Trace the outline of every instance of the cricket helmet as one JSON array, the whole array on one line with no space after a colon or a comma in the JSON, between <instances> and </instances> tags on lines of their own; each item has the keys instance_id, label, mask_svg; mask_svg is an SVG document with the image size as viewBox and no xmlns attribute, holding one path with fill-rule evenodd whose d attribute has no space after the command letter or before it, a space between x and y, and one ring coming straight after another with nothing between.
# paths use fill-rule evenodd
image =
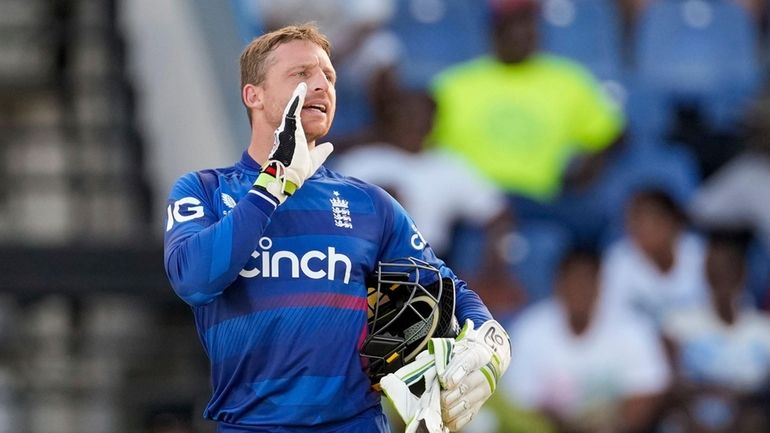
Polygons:
<instances>
[{"instance_id":1,"label":"cricket helmet","mask_svg":"<svg viewBox=\"0 0 770 433\"><path fill-rule=\"evenodd\" d=\"M381 378L413 360L421 351L425 350L430 339L436 337L456 337L459 330L458 323L454 316L455 302L455 288L453 279L441 276L438 269L424 261L410 257L385 262L380 262L376 270L367 281L368 295L368 334L359 353L364 359L364 365L375 386Z\"/></svg>"}]
</instances>

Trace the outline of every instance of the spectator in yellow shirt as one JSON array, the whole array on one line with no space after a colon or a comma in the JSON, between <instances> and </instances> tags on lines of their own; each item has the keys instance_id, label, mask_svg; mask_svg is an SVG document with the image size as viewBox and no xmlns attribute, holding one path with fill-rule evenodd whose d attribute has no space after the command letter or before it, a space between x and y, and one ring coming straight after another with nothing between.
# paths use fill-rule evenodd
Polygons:
<instances>
[{"instance_id":1,"label":"spectator in yellow shirt","mask_svg":"<svg viewBox=\"0 0 770 433\"><path fill-rule=\"evenodd\" d=\"M536 0L491 0L494 56L484 56L453 67L441 73L433 84L433 92L437 105L436 121L431 136L433 142L463 156L507 192L545 203L549 202L559 193L569 161L578 154L594 154L581 162L578 173L591 173L598 156L620 137L624 122L621 112L605 95L597 82L585 68L567 59L538 52L538 5Z\"/></svg>"}]
</instances>

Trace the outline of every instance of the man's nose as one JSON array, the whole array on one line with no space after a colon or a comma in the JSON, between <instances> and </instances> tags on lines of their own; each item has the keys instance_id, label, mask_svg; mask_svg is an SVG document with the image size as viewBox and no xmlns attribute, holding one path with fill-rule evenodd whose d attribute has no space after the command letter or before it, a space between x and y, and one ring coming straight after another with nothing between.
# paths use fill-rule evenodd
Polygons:
<instances>
[{"instance_id":1,"label":"man's nose","mask_svg":"<svg viewBox=\"0 0 770 433\"><path fill-rule=\"evenodd\" d=\"M312 76L308 86L311 90L316 91L324 91L322 92L328 91L330 85L328 80L323 72L324 71L316 71Z\"/></svg>"}]
</instances>

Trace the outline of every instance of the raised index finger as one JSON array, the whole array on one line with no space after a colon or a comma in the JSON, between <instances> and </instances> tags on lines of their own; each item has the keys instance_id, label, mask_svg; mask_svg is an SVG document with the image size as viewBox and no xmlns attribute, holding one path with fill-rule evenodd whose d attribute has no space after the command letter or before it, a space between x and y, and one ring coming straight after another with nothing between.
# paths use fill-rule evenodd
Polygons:
<instances>
[{"instance_id":1,"label":"raised index finger","mask_svg":"<svg viewBox=\"0 0 770 433\"><path fill-rule=\"evenodd\" d=\"M285 109L284 114L284 118L288 118L295 119L300 117L300 113L304 104L304 101L307 89L307 86L305 82L302 82L297 85Z\"/></svg>"}]
</instances>

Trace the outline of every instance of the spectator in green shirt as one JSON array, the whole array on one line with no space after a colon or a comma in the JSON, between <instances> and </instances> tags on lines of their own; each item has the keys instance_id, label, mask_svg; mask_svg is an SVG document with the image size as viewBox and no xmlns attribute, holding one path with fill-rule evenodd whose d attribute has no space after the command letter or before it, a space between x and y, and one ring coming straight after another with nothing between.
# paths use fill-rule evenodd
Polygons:
<instances>
[{"instance_id":1,"label":"spectator in green shirt","mask_svg":"<svg viewBox=\"0 0 770 433\"><path fill-rule=\"evenodd\" d=\"M494 56L484 56L453 67L441 73L433 84L433 92L437 105L436 122L430 138L437 145L461 154L505 191L543 203L548 203L559 194L569 163L577 155L593 155L582 159L576 170L581 180L587 178L586 173L594 173L598 157L620 137L624 122L621 112L605 95L598 83L585 68L570 60L538 52L538 5L536 0L491 0Z\"/></svg>"}]
</instances>

